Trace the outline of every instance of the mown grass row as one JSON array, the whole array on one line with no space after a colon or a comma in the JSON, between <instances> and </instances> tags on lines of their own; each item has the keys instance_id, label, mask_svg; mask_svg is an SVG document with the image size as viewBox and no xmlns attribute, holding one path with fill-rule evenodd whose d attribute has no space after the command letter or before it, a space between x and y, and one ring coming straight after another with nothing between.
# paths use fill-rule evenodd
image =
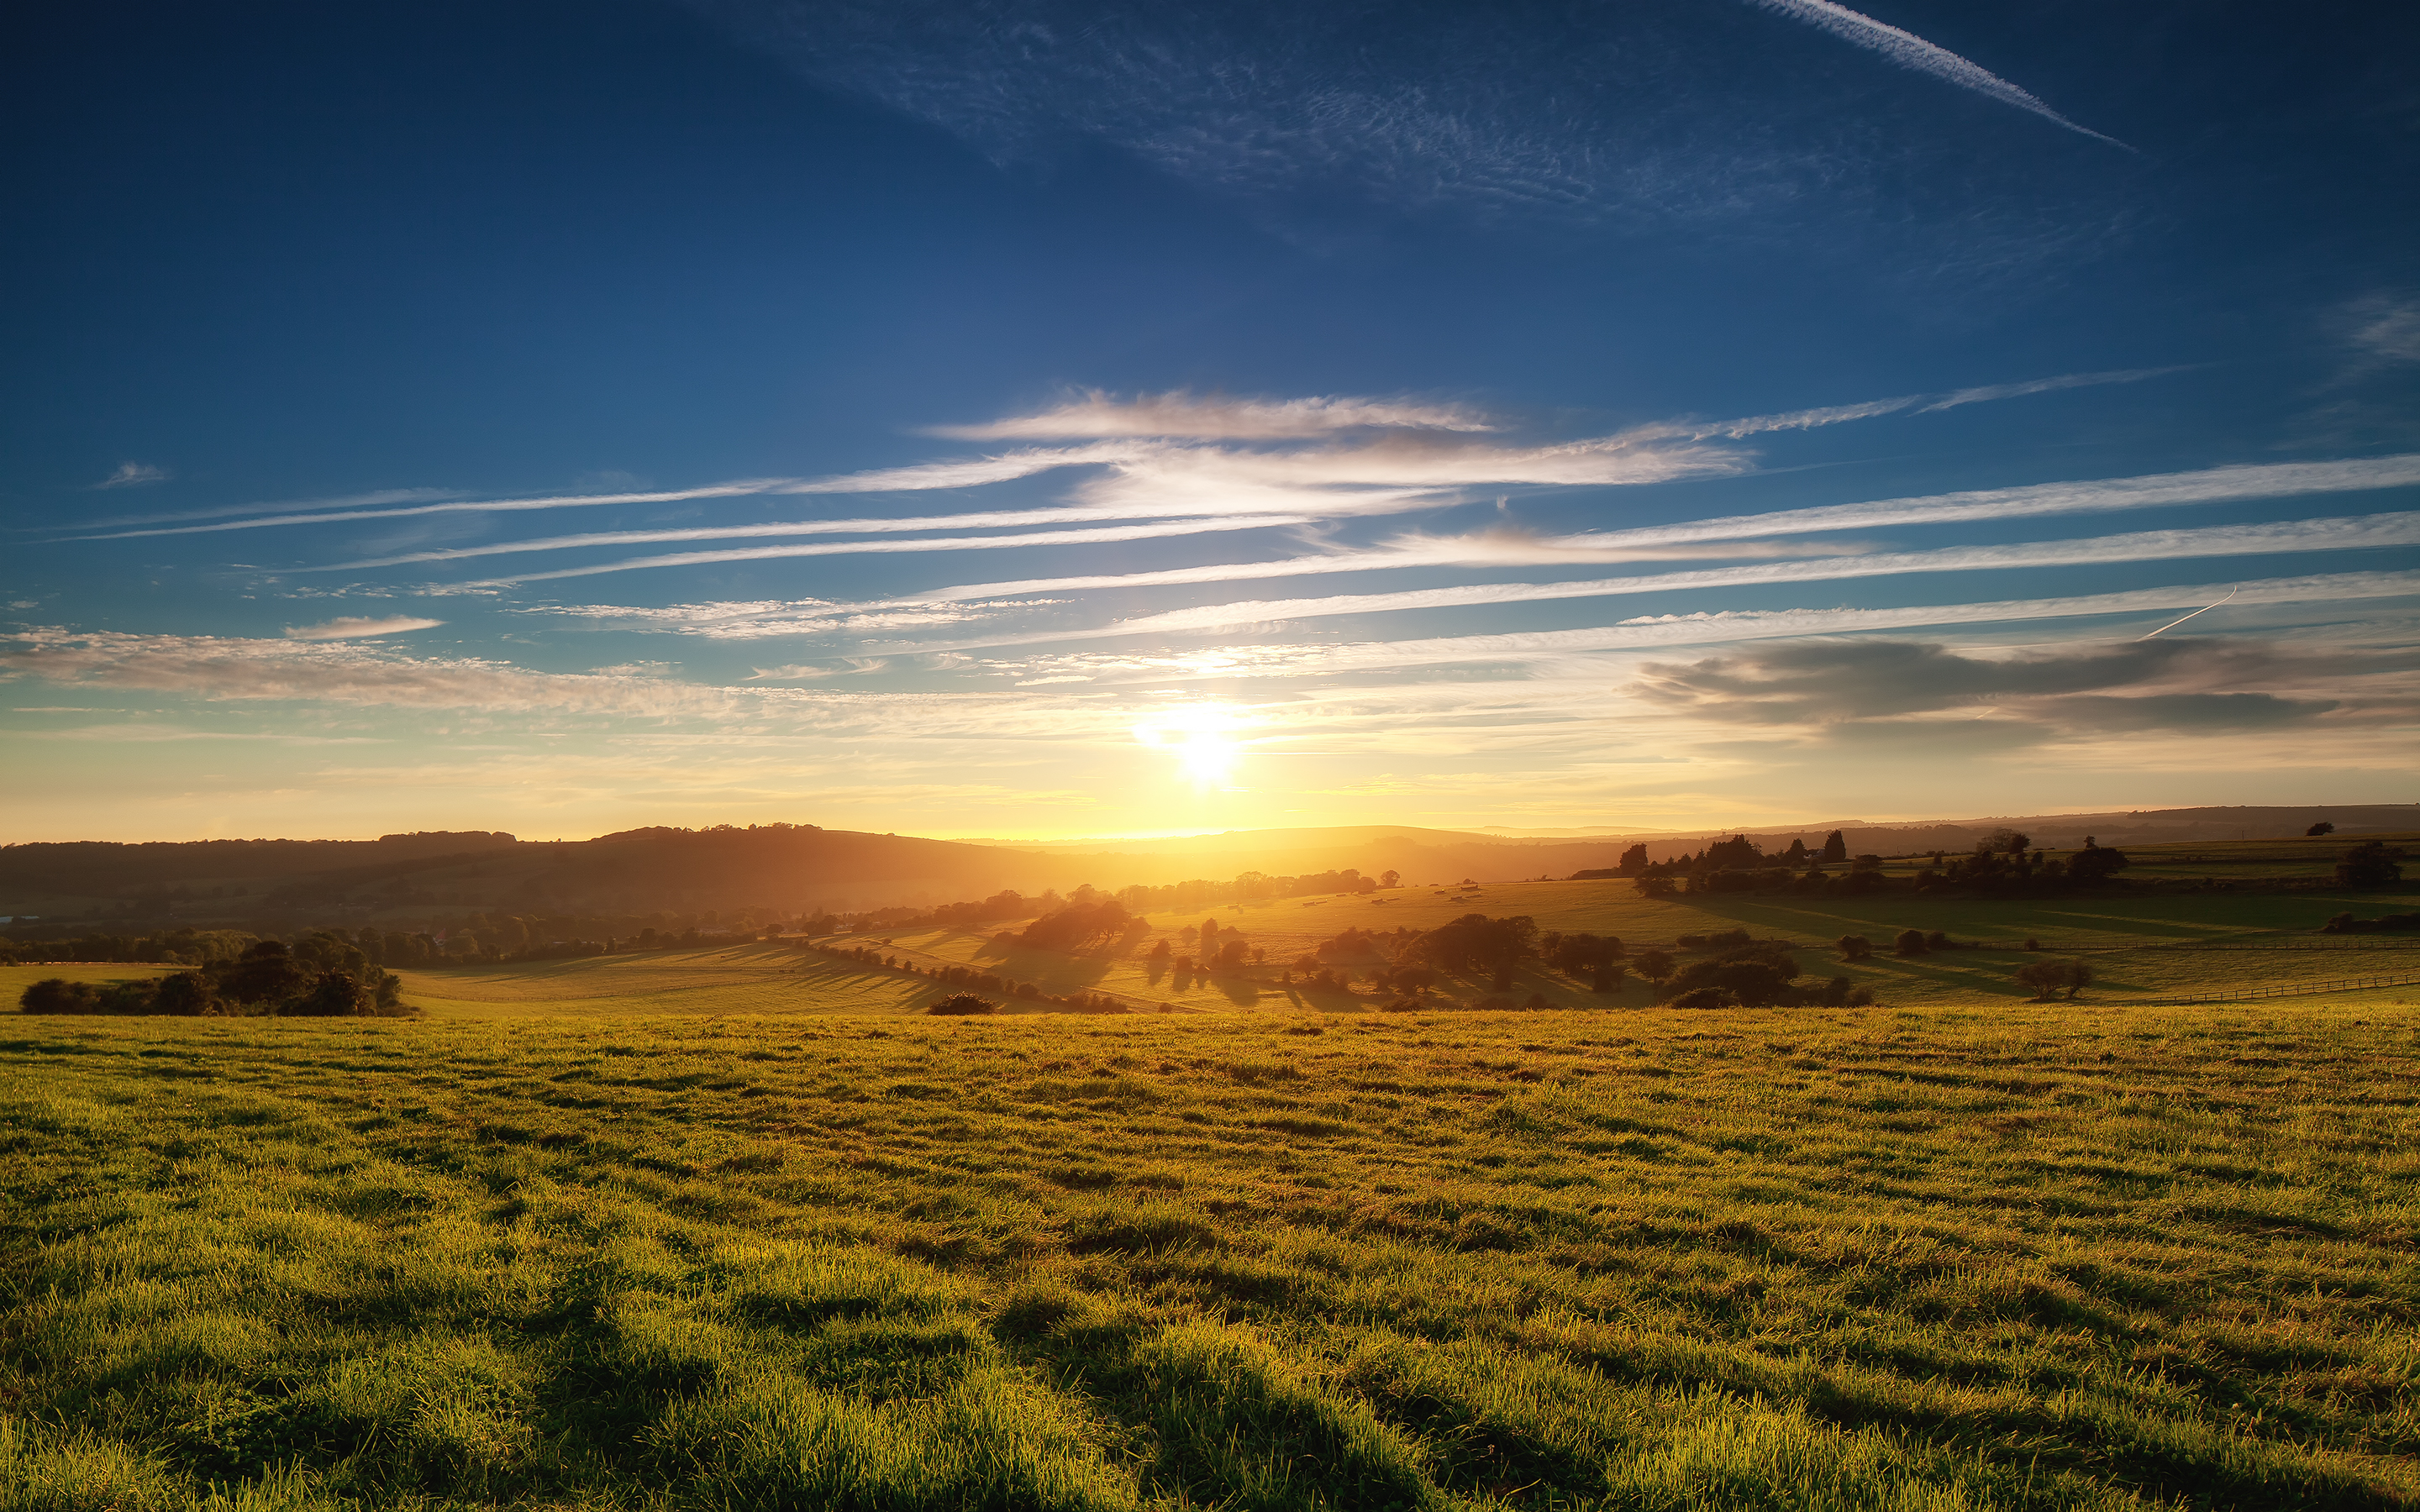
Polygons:
<instances>
[{"instance_id":1,"label":"mown grass row","mask_svg":"<svg viewBox=\"0 0 2420 1512\"><path fill-rule=\"evenodd\" d=\"M2326 1010L2022 1011L1986 1021L1858 1012L1331 1019L1267 1016L935 1023L837 1017L628 1023L15 1025L1 1045L0 1508L434 1505L1001 1507L2394 1507L2420 1495L2420 1204L2412 1138L2420 1057L2408 1001Z\"/></svg>"}]
</instances>

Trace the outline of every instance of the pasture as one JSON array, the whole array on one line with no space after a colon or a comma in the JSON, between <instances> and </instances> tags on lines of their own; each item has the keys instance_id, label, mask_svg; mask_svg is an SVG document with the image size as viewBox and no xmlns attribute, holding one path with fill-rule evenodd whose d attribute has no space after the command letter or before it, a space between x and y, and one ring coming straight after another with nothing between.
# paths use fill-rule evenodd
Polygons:
<instances>
[{"instance_id":1,"label":"pasture","mask_svg":"<svg viewBox=\"0 0 2420 1512\"><path fill-rule=\"evenodd\" d=\"M1937 899L1901 894L1809 898L1730 895L1642 899L1626 880L1490 884L1450 888L1404 887L1369 894L1280 900L1149 916L1150 929L1109 947L1071 954L1027 949L1002 938L1022 921L969 930L870 931L831 940L841 946L871 946L924 964L959 964L1041 985L1047 993L1101 992L1180 1009L1351 1009L1354 1000L1282 981L1287 964L1346 929L1423 932L1466 913L1532 916L1541 929L1617 935L1636 950L1735 928L1798 945L1801 967L1816 976L1845 975L1886 1004L1920 1008L1966 1007L2029 996L2013 980L2029 937L2050 954L2083 956L2094 965L2096 999L2173 996L2420 969L2420 936L2324 936L2311 933L2336 912L2368 915L2407 907L2399 895L2316 889L2288 893L2110 893L2032 900ZM1260 966L1183 976L1149 956L1157 940L1189 952L1204 918L1238 931L1266 957ZM1534 993L1559 1009L1647 1008L1661 995L1634 976L1618 994L1599 995L1533 961L1523 964L1509 995L1521 1002ZM1911 927L1982 947L1902 959L1888 953L1892 936ZM1866 934L1883 953L1856 964L1838 961L1831 944L1842 934ZM1488 980L1475 978L1443 984L1442 996L1469 1003L1497 993Z\"/></svg>"},{"instance_id":2,"label":"pasture","mask_svg":"<svg viewBox=\"0 0 2420 1512\"><path fill-rule=\"evenodd\" d=\"M419 1507L2082 1508L2402 1506L2420 1495L2420 1162L2412 1140L2420 1069L2413 991L2217 1011L1992 1004L1986 1010L1341 1015L1292 1012L931 1020L887 1006L650 1018L503 999L493 1015L410 1021L20 1019L0 1045L0 1507L60 1509ZM696 1009L703 994L667 962L662 991Z\"/></svg>"}]
</instances>

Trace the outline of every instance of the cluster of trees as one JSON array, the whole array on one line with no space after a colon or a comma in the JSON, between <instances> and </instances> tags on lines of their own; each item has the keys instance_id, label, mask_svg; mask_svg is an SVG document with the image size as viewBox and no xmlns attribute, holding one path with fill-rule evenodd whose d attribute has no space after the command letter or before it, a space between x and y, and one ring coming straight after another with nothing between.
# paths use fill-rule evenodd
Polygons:
<instances>
[{"instance_id":1,"label":"cluster of trees","mask_svg":"<svg viewBox=\"0 0 2420 1512\"><path fill-rule=\"evenodd\" d=\"M2397 863L2403 853L2399 848L2391 851L2381 841L2373 840L2342 852L2335 870L2335 883L2342 887L2369 889L2390 887L2400 883L2402 873Z\"/></svg>"},{"instance_id":2,"label":"cluster of trees","mask_svg":"<svg viewBox=\"0 0 2420 1512\"><path fill-rule=\"evenodd\" d=\"M1054 889L1032 899L1007 889L984 900L947 903L929 909L894 908L810 921L809 933L829 933L841 928L963 928L1032 915L1044 917L1073 907L1115 903L1129 916L1299 896L1357 894L1401 886L1400 874L1388 870L1373 879L1351 868L1289 877L1248 871L1226 882L1198 879L1165 885L1135 885L1109 892L1084 884L1063 897Z\"/></svg>"},{"instance_id":3,"label":"cluster of trees","mask_svg":"<svg viewBox=\"0 0 2420 1512\"><path fill-rule=\"evenodd\" d=\"M2090 984L2094 979L2089 964L2074 958L2051 958L2025 963L2015 971L2016 981L2035 992L2035 1001L2051 1001L2060 998L2074 999L2082 988Z\"/></svg>"},{"instance_id":4,"label":"cluster of trees","mask_svg":"<svg viewBox=\"0 0 2420 1512\"><path fill-rule=\"evenodd\" d=\"M1690 964L1671 978L1669 1004L1689 1008L1798 1006L1862 1006L1872 1003L1871 994L1841 976L1801 985L1802 970L1788 947L1777 941L1750 941L1729 945L1712 957Z\"/></svg>"},{"instance_id":5,"label":"cluster of trees","mask_svg":"<svg viewBox=\"0 0 2420 1512\"><path fill-rule=\"evenodd\" d=\"M1509 988L1520 960L1537 954L1538 929L1528 915L1494 918L1474 912L1415 937L1398 956L1451 974L1488 972L1498 990Z\"/></svg>"},{"instance_id":6,"label":"cluster of trees","mask_svg":"<svg viewBox=\"0 0 2420 1512\"><path fill-rule=\"evenodd\" d=\"M1824 866L1847 858L1836 830L1821 852L1809 851L1794 839L1790 850L1770 859L1745 835L1713 844L1697 854L1638 868L1635 883L1641 896L1663 898L1682 894L1866 894L1897 887L1920 893L1947 889L1992 894L2057 893L2103 884L2131 862L2124 854L2087 836L2084 849L2060 861L2032 849L2027 836L2003 828L1978 841L1972 853L1952 858L1939 853L1911 878L1893 880L1884 875L1882 856L1869 854L1851 858L1846 873L1826 872Z\"/></svg>"},{"instance_id":7,"label":"cluster of trees","mask_svg":"<svg viewBox=\"0 0 2420 1512\"><path fill-rule=\"evenodd\" d=\"M1071 903L1037 918L1016 936L1017 943L1028 948L1071 952L1121 939L1148 929L1149 925L1129 914L1125 906L1113 897L1098 896Z\"/></svg>"},{"instance_id":8,"label":"cluster of trees","mask_svg":"<svg viewBox=\"0 0 2420 1512\"><path fill-rule=\"evenodd\" d=\"M240 955L159 979L100 984L48 979L30 985L21 996L20 1011L30 1013L144 1014L187 1016L408 1016L417 1011L401 1004L399 980L380 967L364 962L357 950L330 945L322 935L310 950L271 940L257 941Z\"/></svg>"}]
</instances>

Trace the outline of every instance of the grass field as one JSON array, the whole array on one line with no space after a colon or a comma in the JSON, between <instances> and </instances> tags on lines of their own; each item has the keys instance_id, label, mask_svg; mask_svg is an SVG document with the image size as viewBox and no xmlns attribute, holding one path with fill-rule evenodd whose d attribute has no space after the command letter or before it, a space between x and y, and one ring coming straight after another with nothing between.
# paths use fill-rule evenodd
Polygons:
<instances>
[{"instance_id":1,"label":"grass field","mask_svg":"<svg viewBox=\"0 0 2420 1512\"><path fill-rule=\"evenodd\" d=\"M2339 911L2370 915L2408 907L2403 895L2344 892L2115 894L2015 901L1939 899L1900 895L1811 899L1720 896L1645 900L1625 881L1497 884L1450 889L1403 888L1361 896L1284 900L1150 917L1154 929L1115 948L1072 955L1024 949L993 936L1013 924L970 930L872 932L837 939L838 945L876 945L922 962L969 964L1055 992L1099 991L1181 1008L1342 1008L1351 1000L1282 985L1281 966L1347 928L1425 931L1468 912L1531 916L1543 930L1614 934L1637 948L1733 928L1802 944L1801 967L1819 975L1846 975L1890 1005L1940 1008L2029 996L2012 979L2030 936L2050 953L2085 955L2097 970L2096 998L2174 996L2267 983L2321 980L2420 968L2420 936L2320 936L2311 932ZM1154 941L1165 938L1186 951L1203 917L1238 930L1268 958L1261 968L1181 979L1147 959ZM1524 1001L1533 991L1561 1008L1647 1007L1660 995L1635 978L1618 995L1599 995L1530 962L1518 974L1512 996ZM1902 959L1886 954L1891 937L1906 928L1938 931L1988 948ZM1866 934L1886 952L1857 964L1838 961L1830 943L1851 933ZM1446 995L1473 1001L1496 991L1484 979L1447 983Z\"/></svg>"},{"instance_id":2,"label":"grass field","mask_svg":"<svg viewBox=\"0 0 2420 1512\"><path fill-rule=\"evenodd\" d=\"M488 1021L18 1020L0 1042L0 1507L1201 1507L1844 1508L2396 1507L2420 1498L2420 1172L2414 991L2232 1010L2041 1008L1343 1017L1291 1012L933 1021L895 1010L640 1018L591 1009L542 1017L489 980ZM665 963L664 994L704 988Z\"/></svg>"}]
</instances>

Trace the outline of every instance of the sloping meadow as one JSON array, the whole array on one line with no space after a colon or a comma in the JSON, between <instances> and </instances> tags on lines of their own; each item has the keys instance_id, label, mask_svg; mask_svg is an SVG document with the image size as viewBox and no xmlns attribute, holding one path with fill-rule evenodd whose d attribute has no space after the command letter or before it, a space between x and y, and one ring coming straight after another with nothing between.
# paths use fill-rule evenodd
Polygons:
<instances>
[{"instance_id":1,"label":"sloping meadow","mask_svg":"<svg viewBox=\"0 0 2420 1512\"><path fill-rule=\"evenodd\" d=\"M923 1022L851 1017L502 1023L19 1023L0 1048L0 1508L546 1505L550 1507L2007 1508L2404 1506L2420 1494L2420 1162L2412 1144L2420 1055L2408 1002L2232 1011L2017 1008L1973 1019L1865 1011L1327 1020L1234 1016Z\"/></svg>"}]
</instances>

